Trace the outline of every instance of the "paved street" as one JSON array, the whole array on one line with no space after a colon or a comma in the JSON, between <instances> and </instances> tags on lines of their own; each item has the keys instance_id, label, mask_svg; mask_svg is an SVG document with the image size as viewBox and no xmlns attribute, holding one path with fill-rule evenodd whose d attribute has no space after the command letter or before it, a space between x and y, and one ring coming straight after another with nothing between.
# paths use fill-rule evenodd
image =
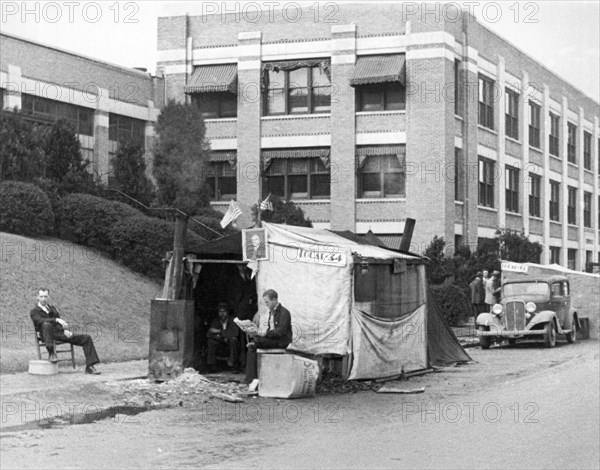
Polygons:
<instances>
[{"instance_id":1,"label":"paved street","mask_svg":"<svg viewBox=\"0 0 600 470\"><path fill-rule=\"evenodd\" d=\"M377 394L371 391L345 395L320 395L314 399L288 401L284 400L248 399L239 405L206 398L193 407L152 411L133 416L120 415L89 424L69 425L0 434L1 468L164 468L168 467L243 468L599 468L599 345L595 340L568 345L561 341L556 348L549 350L537 345L520 345L515 348L495 347L486 352L476 348L468 350L477 363L449 369L395 384L427 388L424 394L406 395Z\"/></svg>"}]
</instances>

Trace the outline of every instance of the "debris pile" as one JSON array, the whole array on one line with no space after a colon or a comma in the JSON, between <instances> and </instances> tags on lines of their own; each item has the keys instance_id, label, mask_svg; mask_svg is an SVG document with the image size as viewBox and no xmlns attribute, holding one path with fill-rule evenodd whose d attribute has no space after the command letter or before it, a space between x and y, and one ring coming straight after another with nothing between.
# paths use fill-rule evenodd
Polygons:
<instances>
[{"instance_id":1,"label":"debris pile","mask_svg":"<svg viewBox=\"0 0 600 470\"><path fill-rule=\"evenodd\" d=\"M316 392L320 394L335 394L354 393L365 390L372 390L377 391L382 385L371 380L367 381L347 381L343 379L341 375L337 372L330 371L326 369L322 374L322 380L317 385Z\"/></svg>"}]
</instances>

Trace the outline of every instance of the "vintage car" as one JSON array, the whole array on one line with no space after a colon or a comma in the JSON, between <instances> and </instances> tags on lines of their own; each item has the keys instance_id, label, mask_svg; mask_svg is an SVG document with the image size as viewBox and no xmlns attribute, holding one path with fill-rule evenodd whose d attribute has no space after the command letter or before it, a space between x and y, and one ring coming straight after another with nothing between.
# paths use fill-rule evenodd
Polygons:
<instances>
[{"instance_id":1,"label":"vintage car","mask_svg":"<svg viewBox=\"0 0 600 470\"><path fill-rule=\"evenodd\" d=\"M570 284L567 277L558 275L545 278L517 278L504 281L501 293L501 303L493 305L491 313L482 313L476 318L477 332L482 349L488 349L494 340L499 342L507 338L510 344L515 344L518 339L534 339L543 340L546 347L555 347L557 334L564 334L569 343L575 342L579 323L577 312L571 307Z\"/></svg>"}]
</instances>

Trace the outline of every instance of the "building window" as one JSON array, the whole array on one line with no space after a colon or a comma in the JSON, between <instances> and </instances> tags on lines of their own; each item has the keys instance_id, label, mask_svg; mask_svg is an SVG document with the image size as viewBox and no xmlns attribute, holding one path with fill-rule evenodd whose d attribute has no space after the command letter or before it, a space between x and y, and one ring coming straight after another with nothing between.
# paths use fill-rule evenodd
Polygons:
<instances>
[{"instance_id":1,"label":"building window","mask_svg":"<svg viewBox=\"0 0 600 470\"><path fill-rule=\"evenodd\" d=\"M584 169L591 170L591 149L592 135L584 130L583 137L583 159Z\"/></svg>"},{"instance_id":2,"label":"building window","mask_svg":"<svg viewBox=\"0 0 600 470\"><path fill-rule=\"evenodd\" d=\"M577 223L577 219L576 215L577 207L576 199L577 197L577 189L573 187L569 186L568 189L568 194L567 215L567 219L568 223L574 225Z\"/></svg>"},{"instance_id":3,"label":"building window","mask_svg":"<svg viewBox=\"0 0 600 470\"><path fill-rule=\"evenodd\" d=\"M330 195L330 169L325 167L320 158L293 158L288 159L273 159L263 177L263 198L271 193L285 199L327 199Z\"/></svg>"},{"instance_id":4,"label":"building window","mask_svg":"<svg viewBox=\"0 0 600 470\"><path fill-rule=\"evenodd\" d=\"M479 124L484 127L494 130L494 81L479 74Z\"/></svg>"},{"instance_id":5,"label":"building window","mask_svg":"<svg viewBox=\"0 0 600 470\"><path fill-rule=\"evenodd\" d=\"M229 92L212 92L208 93L192 93L192 103L198 107L204 119L227 118L233 118L237 117L237 94Z\"/></svg>"},{"instance_id":6,"label":"building window","mask_svg":"<svg viewBox=\"0 0 600 470\"><path fill-rule=\"evenodd\" d=\"M404 110L406 105L405 86L398 82L389 82L387 83L357 86L357 110L361 111Z\"/></svg>"},{"instance_id":7,"label":"building window","mask_svg":"<svg viewBox=\"0 0 600 470\"><path fill-rule=\"evenodd\" d=\"M405 173L397 155L372 155L366 157L359 170L358 177L358 193L360 198L372 198L405 197Z\"/></svg>"},{"instance_id":8,"label":"building window","mask_svg":"<svg viewBox=\"0 0 600 470\"><path fill-rule=\"evenodd\" d=\"M549 209L550 221L559 221L559 212L560 190L560 182L550 181L550 190Z\"/></svg>"},{"instance_id":9,"label":"building window","mask_svg":"<svg viewBox=\"0 0 600 470\"><path fill-rule=\"evenodd\" d=\"M571 123L567 123L568 131L567 151L567 155L568 161L575 164L577 163L576 152L577 127Z\"/></svg>"},{"instance_id":10,"label":"building window","mask_svg":"<svg viewBox=\"0 0 600 470\"><path fill-rule=\"evenodd\" d=\"M460 61L455 59L454 66L454 85L455 115L461 115L462 102L460 100L462 83L460 79Z\"/></svg>"},{"instance_id":11,"label":"building window","mask_svg":"<svg viewBox=\"0 0 600 470\"><path fill-rule=\"evenodd\" d=\"M541 176L529 173L530 181L529 206L529 212L530 216L537 217L541 217Z\"/></svg>"},{"instance_id":12,"label":"building window","mask_svg":"<svg viewBox=\"0 0 600 470\"><path fill-rule=\"evenodd\" d=\"M464 173L462 169L464 168L464 164L462 160L462 150L458 148L455 148L455 154L454 177L454 183L455 201L464 201L463 192L463 183Z\"/></svg>"},{"instance_id":13,"label":"building window","mask_svg":"<svg viewBox=\"0 0 600 470\"><path fill-rule=\"evenodd\" d=\"M559 126L560 118L554 114L550 113L550 121L549 144L549 153L555 156L559 156Z\"/></svg>"},{"instance_id":14,"label":"building window","mask_svg":"<svg viewBox=\"0 0 600 470\"><path fill-rule=\"evenodd\" d=\"M479 205L489 207L494 207L494 192L495 170L495 162L481 157L479 159Z\"/></svg>"},{"instance_id":15,"label":"building window","mask_svg":"<svg viewBox=\"0 0 600 470\"><path fill-rule=\"evenodd\" d=\"M211 162L206 165L206 181L207 185L210 189L210 196L211 200L230 200L236 198L237 192L236 172L235 167L228 162Z\"/></svg>"},{"instance_id":16,"label":"building window","mask_svg":"<svg viewBox=\"0 0 600 470\"><path fill-rule=\"evenodd\" d=\"M556 247L552 246L550 248L550 264L560 264L560 247Z\"/></svg>"},{"instance_id":17,"label":"building window","mask_svg":"<svg viewBox=\"0 0 600 470\"><path fill-rule=\"evenodd\" d=\"M126 141L131 141L139 145L144 149L145 135L145 121L121 115L110 113L109 116L109 140L121 142Z\"/></svg>"},{"instance_id":18,"label":"building window","mask_svg":"<svg viewBox=\"0 0 600 470\"><path fill-rule=\"evenodd\" d=\"M21 109L24 115L29 119L37 122L49 124L61 119L66 120L71 126L74 132L81 135L93 136L94 118L94 110L87 108L75 105L24 93L22 93L22 104Z\"/></svg>"},{"instance_id":19,"label":"building window","mask_svg":"<svg viewBox=\"0 0 600 470\"><path fill-rule=\"evenodd\" d=\"M283 70L280 67L264 71L268 79L268 87L265 96L264 110L266 115L308 114L313 113L329 113L331 108L331 98L330 94L331 86L330 81L323 67L314 66Z\"/></svg>"},{"instance_id":20,"label":"building window","mask_svg":"<svg viewBox=\"0 0 600 470\"><path fill-rule=\"evenodd\" d=\"M2 88L0 88L0 111L4 109L4 98L5 90Z\"/></svg>"},{"instance_id":21,"label":"building window","mask_svg":"<svg viewBox=\"0 0 600 470\"><path fill-rule=\"evenodd\" d=\"M540 106L533 102L529 100L529 145L536 148L540 148L540 137L541 131L540 118L541 110Z\"/></svg>"},{"instance_id":22,"label":"building window","mask_svg":"<svg viewBox=\"0 0 600 470\"><path fill-rule=\"evenodd\" d=\"M518 140L519 138L518 108L519 98L519 94L508 88L507 87L505 97L505 132L506 136Z\"/></svg>"},{"instance_id":23,"label":"building window","mask_svg":"<svg viewBox=\"0 0 600 470\"><path fill-rule=\"evenodd\" d=\"M590 229L592 225L591 223L592 217L591 219L592 211L592 194L589 192L584 192L584 198L583 202L584 206L583 210L584 226Z\"/></svg>"},{"instance_id":24,"label":"building window","mask_svg":"<svg viewBox=\"0 0 600 470\"><path fill-rule=\"evenodd\" d=\"M577 250L575 249L569 248L567 251L567 265L568 269L575 270L576 268L576 264Z\"/></svg>"},{"instance_id":25,"label":"building window","mask_svg":"<svg viewBox=\"0 0 600 470\"><path fill-rule=\"evenodd\" d=\"M519 194L518 190L519 178L519 171L517 168L511 167L507 165L505 168L505 197L506 211L517 213L519 212Z\"/></svg>"}]
</instances>

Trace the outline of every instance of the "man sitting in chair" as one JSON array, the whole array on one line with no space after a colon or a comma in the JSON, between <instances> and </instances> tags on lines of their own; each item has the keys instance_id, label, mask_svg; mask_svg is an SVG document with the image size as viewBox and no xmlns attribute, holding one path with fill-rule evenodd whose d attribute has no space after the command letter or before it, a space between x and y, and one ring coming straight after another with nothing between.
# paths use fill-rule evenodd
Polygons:
<instances>
[{"instance_id":1,"label":"man sitting in chair","mask_svg":"<svg viewBox=\"0 0 600 470\"><path fill-rule=\"evenodd\" d=\"M50 362L58 362L56 352L53 348L54 341L58 341L72 344L83 347L86 363L85 374L101 374L93 366L99 362L99 359L92 338L86 334L74 334L67 329L69 324L61 319L56 307L49 305L49 289L41 287L38 291L38 303L35 308L31 310L30 316L33 321L36 331L39 332L46 345L49 355Z\"/></svg>"},{"instance_id":2,"label":"man sitting in chair","mask_svg":"<svg viewBox=\"0 0 600 470\"><path fill-rule=\"evenodd\" d=\"M225 345L228 349L228 366L233 368L237 372L240 367L239 338L239 328L233 321L229 314L228 304L223 302L218 304L218 317L211 324L207 336L208 347L207 356L207 364L210 372L216 372L217 347L221 344Z\"/></svg>"},{"instance_id":3,"label":"man sitting in chair","mask_svg":"<svg viewBox=\"0 0 600 470\"><path fill-rule=\"evenodd\" d=\"M248 350L246 372L246 383L250 383L257 375L257 349L285 349L292 341L293 337L290 312L278 302L278 293L272 289L268 289L263 294L263 299L269 311L268 330L263 334L259 333L248 345Z\"/></svg>"}]
</instances>

